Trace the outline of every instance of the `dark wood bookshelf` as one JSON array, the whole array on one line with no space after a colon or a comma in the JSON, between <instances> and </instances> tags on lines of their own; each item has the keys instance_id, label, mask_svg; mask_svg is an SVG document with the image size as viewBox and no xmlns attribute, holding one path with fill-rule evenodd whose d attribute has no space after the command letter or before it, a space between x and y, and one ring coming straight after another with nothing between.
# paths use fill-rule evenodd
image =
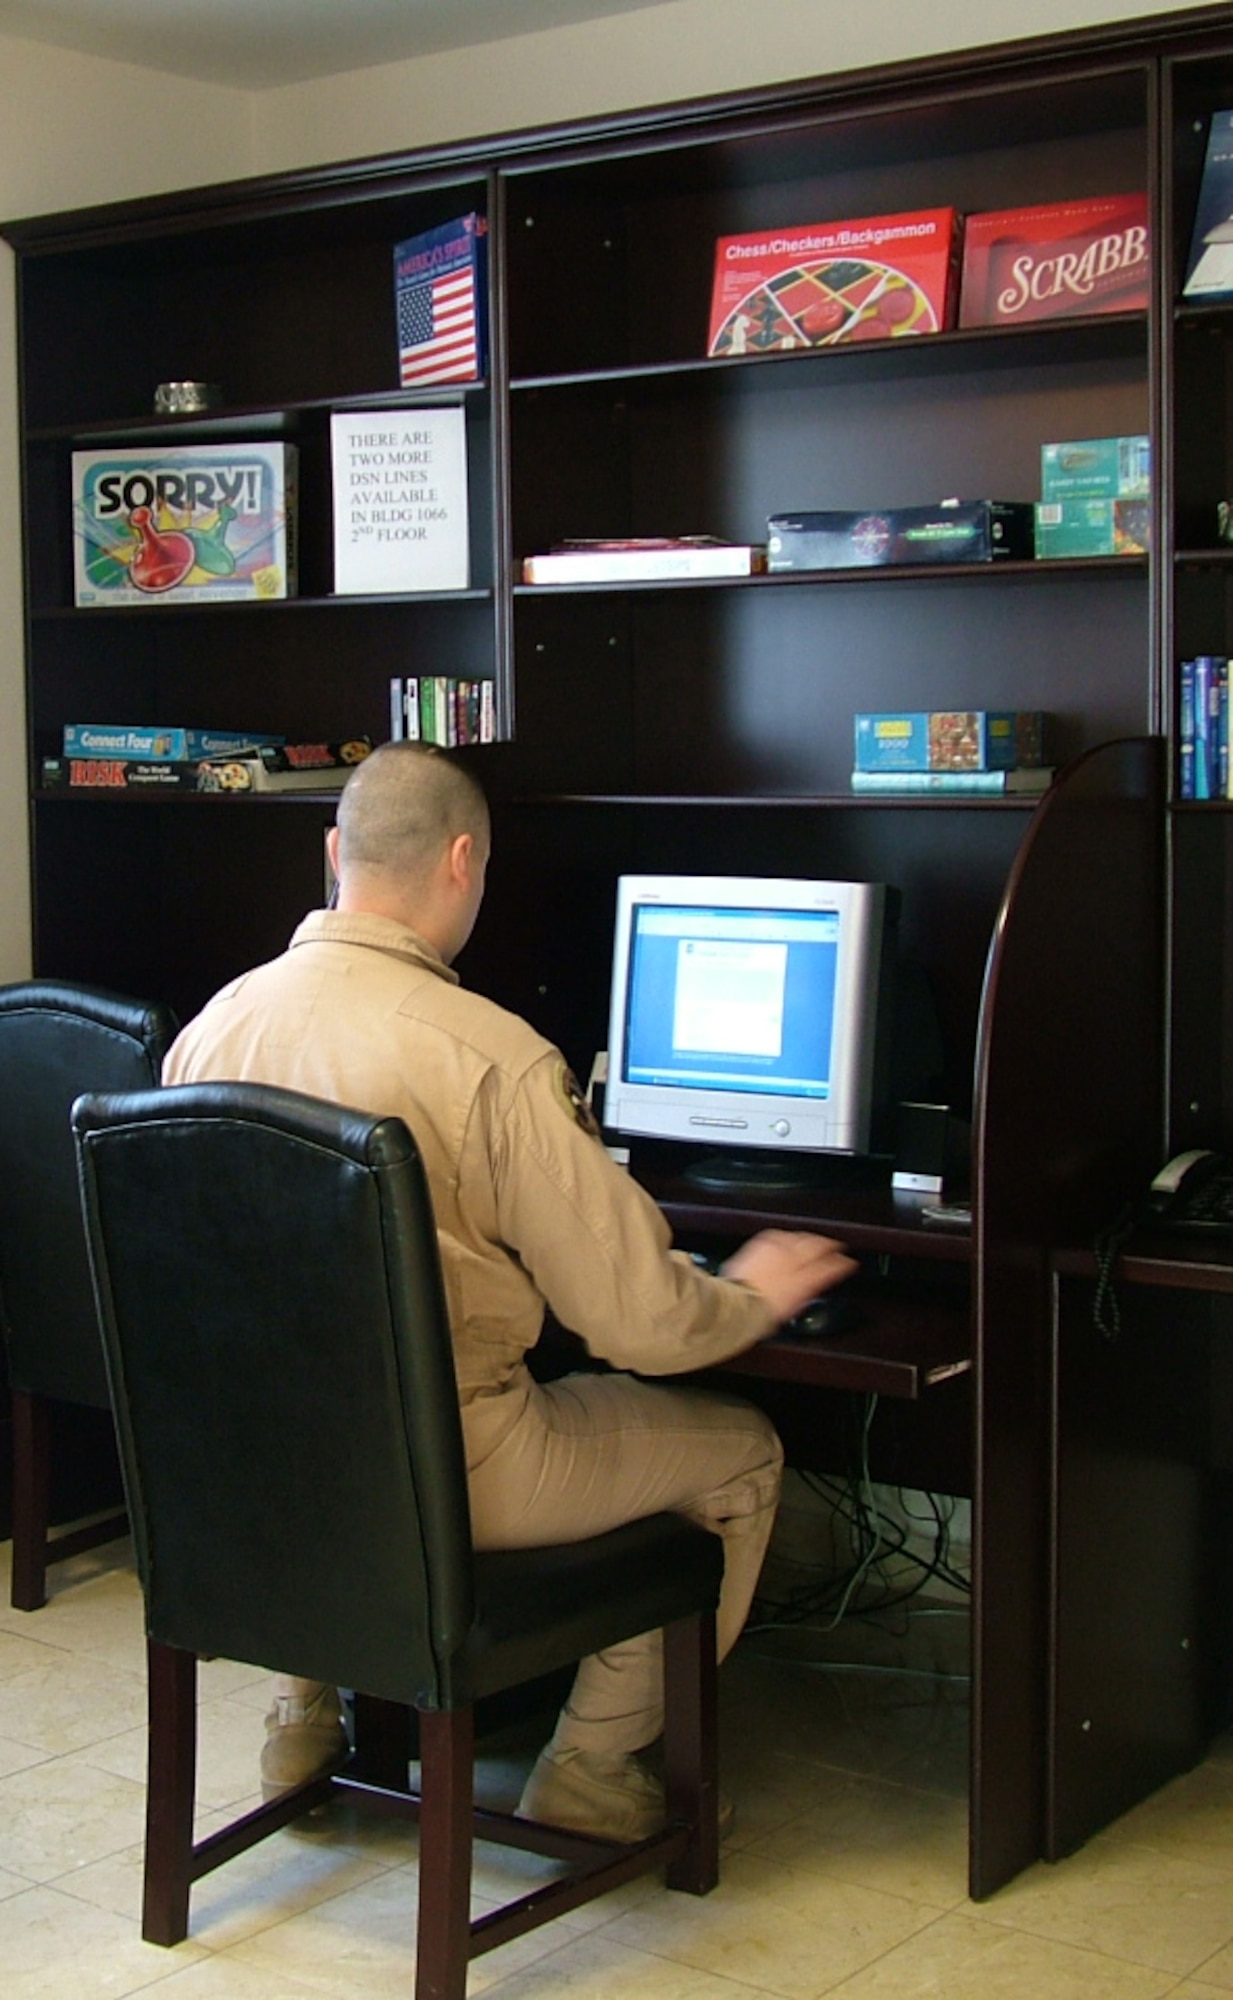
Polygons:
<instances>
[{"instance_id":1,"label":"dark wood bookshelf","mask_svg":"<svg viewBox=\"0 0 1233 2000\"><path fill-rule=\"evenodd\" d=\"M1233 552L1193 547L1233 478L1233 309L1178 304L1209 113L1233 99L1233 9L1222 5L896 65L4 224L17 261L35 970L164 998L185 1018L244 966L277 953L321 888L332 797L100 799L41 789L41 760L79 720L282 730L301 739L384 734L390 676L429 672L494 681L500 743L466 754L490 790L496 836L486 906L459 968L466 980L533 1021L583 1075L604 1040L616 877L631 870L852 877L900 887L902 956L937 1021L927 1094L972 1119L974 1222L969 1233L930 1233L878 1188L716 1208L667 1178L654 1189L680 1236L832 1225L897 1283L842 1341L770 1344L739 1375L803 1449L837 1396L878 1397L870 1438L874 1476L916 1472L974 1502L972 1891L984 1896L1040 1855L1060 1853L1200 1750L1231 1680L1215 1639L1191 1673L1090 1694L1102 1726L1077 1751L1062 1724L1088 1691L1056 1608L1082 1598L1111 1619L1111 1575L1068 1570L1091 1382L1072 1379L1058 1333L1056 1246L1082 1242L1181 1146L1233 1144L1233 1037L1224 918L1233 894L1233 814L1168 806L1178 659L1233 649ZM720 363L704 356L714 240L751 229L944 206L972 212L1138 188L1149 193L1155 278L1151 310ZM699 533L761 543L772 512L933 503L948 495L1035 499L1044 441L1149 432L1156 482L1151 556L549 588L520 584L519 560L566 538ZM69 467L73 448L265 437L301 445L301 598L276 605L74 609ZM467 415L473 590L360 598L332 596L329 414L460 401ZM958 707L1048 711L1059 780L1043 798L850 794L853 711ZM487 379L411 396L397 384L392 281L394 243L473 208L488 217L492 275ZM173 424L150 413L162 379L220 382L224 407ZM1140 1463L1151 1461L1153 1406L1145 1369L1123 1385ZM1138 1267L1164 1321L1192 1266L1167 1257ZM1214 1469L1203 1488L1205 1533L1225 1501Z\"/></svg>"}]
</instances>

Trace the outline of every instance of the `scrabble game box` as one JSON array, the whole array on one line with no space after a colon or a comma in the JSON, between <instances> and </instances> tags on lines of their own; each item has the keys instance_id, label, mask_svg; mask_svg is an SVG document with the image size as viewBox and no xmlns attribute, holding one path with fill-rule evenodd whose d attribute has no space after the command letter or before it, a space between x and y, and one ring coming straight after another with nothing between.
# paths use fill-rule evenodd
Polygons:
<instances>
[{"instance_id":1,"label":"scrabble game box","mask_svg":"<svg viewBox=\"0 0 1233 2000\"><path fill-rule=\"evenodd\" d=\"M296 448L282 443L238 443L230 445L79 451L72 453L72 485L75 603L80 606L197 601L281 599L296 594Z\"/></svg>"},{"instance_id":2,"label":"scrabble game box","mask_svg":"<svg viewBox=\"0 0 1233 2000\"><path fill-rule=\"evenodd\" d=\"M1052 318L1146 309L1149 301L1150 259L1146 194L1131 194L1072 200L966 216L959 321L961 327L1020 324Z\"/></svg>"},{"instance_id":3,"label":"scrabble game box","mask_svg":"<svg viewBox=\"0 0 1233 2000\"><path fill-rule=\"evenodd\" d=\"M723 238L716 245L707 352L710 357L761 353L938 332L953 324L962 225L956 210L948 208L766 231Z\"/></svg>"}]
</instances>

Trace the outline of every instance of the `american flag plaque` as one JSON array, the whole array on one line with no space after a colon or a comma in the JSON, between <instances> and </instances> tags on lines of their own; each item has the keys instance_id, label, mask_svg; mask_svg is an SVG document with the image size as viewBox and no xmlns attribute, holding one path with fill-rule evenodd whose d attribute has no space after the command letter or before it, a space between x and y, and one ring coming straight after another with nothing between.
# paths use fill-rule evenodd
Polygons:
<instances>
[{"instance_id":1,"label":"american flag plaque","mask_svg":"<svg viewBox=\"0 0 1233 2000\"><path fill-rule=\"evenodd\" d=\"M472 213L396 244L394 252L395 290L400 379L403 388L479 379L485 368L486 299L486 218Z\"/></svg>"}]
</instances>

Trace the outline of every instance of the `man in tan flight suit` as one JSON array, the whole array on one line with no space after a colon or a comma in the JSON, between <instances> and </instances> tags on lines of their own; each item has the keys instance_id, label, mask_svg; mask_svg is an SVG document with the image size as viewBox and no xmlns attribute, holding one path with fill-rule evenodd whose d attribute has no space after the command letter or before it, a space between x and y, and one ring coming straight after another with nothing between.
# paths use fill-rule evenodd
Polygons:
<instances>
[{"instance_id":1,"label":"man in tan flight suit","mask_svg":"<svg viewBox=\"0 0 1233 2000\"><path fill-rule=\"evenodd\" d=\"M725 1569L717 1624L721 1658L739 1636L757 1580L777 1505L782 1456L773 1428L759 1412L727 1395L640 1381L632 1373L586 1373L538 1386L525 1366L548 1308L612 1369L664 1377L721 1362L752 1345L854 1269L838 1244L817 1235L767 1231L744 1244L715 1278L673 1250L658 1207L604 1151L592 1117L560 1054L521 1019L461 987L450 966L470 935L481 902L489 845L488 805L468 770L433 747L401 741L378 748L347 780L327 846L339 883L337 907L307 915L283 956L232 981L180 1034L163 1069L165 1083L238 1079L283 1086L407 1122L421 1150L432 1192L453 1334L476 1546L492 1548L583 1538L661 1509L677 1510L724 1537ZM532 1770L519 1809L528 1816L621 1839L641 1839L663 1822L662 1786L633 1756L662 1730L662 1674L658 1633L582 1661L551 1741ZM280 1675L261 1759L266 1796L340 1762L346 1747L335 1689Z\"/></svg>"}]
</instances>

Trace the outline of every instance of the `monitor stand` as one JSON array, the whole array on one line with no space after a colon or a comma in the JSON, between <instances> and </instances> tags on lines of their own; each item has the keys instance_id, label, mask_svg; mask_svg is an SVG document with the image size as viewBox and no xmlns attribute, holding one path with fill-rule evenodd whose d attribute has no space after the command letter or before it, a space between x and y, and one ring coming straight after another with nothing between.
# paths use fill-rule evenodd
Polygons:
<instances>
[{"instance_id":1,"label":"monitor stand","mask_svg":"<svg viewBox=\"0 0 1233 2000\"><path fill-rule=\"evenodd\" d=\"M744 1154L735 1152L706 1155L682 1169L682 1178L692 1185L711 1191L723 1193L774 1193L816 1188L820 1184L817 1163L803 1154Z\"/></svg>"}]
</instances>

